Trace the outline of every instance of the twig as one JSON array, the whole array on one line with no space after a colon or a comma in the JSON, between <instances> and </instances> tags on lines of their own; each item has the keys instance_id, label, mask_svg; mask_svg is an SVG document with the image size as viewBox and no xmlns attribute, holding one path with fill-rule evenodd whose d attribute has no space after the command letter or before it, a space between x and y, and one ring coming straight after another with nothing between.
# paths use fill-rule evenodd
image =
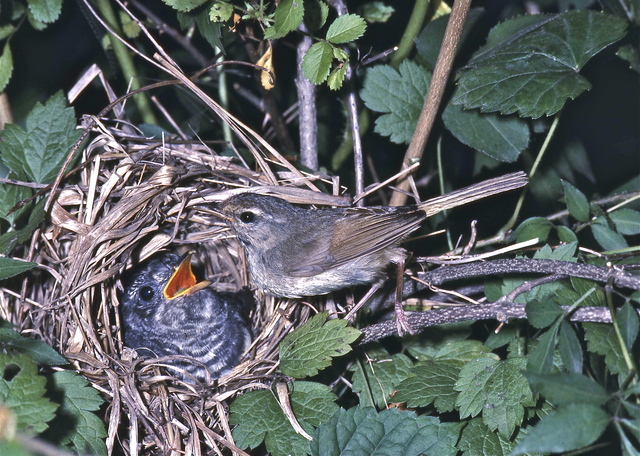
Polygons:
<instances>
[{"instance_id":1,"label":"twig","mask_svg":"<svg viewBox=\"0 0 640 456\"><path fill-rule=\"evenodd\" d=\"M298 117L300 140L300 156L302 165L314 171L318 170L319 165L318 156L315 85L306 79L303 73L302 66L302 60L305 54L312 45L312 38L305 33L297 48L297 75L295 80L298 97ZM302 32L307 32L306 27L303 22L299 27Z\"/></svg>"}]
</instances>

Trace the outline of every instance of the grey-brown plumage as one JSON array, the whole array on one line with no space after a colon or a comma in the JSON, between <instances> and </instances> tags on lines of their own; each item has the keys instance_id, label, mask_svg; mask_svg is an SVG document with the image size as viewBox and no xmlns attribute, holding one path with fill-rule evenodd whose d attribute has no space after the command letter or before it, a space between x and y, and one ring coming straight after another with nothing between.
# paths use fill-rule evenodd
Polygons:
<instances>
[{"instance_id":1,"label":"grey-brown plumage","mask_svg":"<svg viewBox=\"0 0 640 456\"><path fill-rule=\"evenodd\" d=\"M123 279L125 286L121 307L124 343L144 355L160 357L171 355L181 355L194 358L206 366L214 379L224 375L237 365L241 356L251 342L250 327L243 314L242 303L231 295L218 293L205 283L188 290L181 288L168 292L167 287L170 280L174 281L174 273L180 264L180 258L172 254L165 254L142 265ZM201 380L206 378L204 369L199 363L176 361L175 364ZM190 264L183 264L191 275ZM191 262L188 257L184 262Z\"/></svg>"}]
</instances>

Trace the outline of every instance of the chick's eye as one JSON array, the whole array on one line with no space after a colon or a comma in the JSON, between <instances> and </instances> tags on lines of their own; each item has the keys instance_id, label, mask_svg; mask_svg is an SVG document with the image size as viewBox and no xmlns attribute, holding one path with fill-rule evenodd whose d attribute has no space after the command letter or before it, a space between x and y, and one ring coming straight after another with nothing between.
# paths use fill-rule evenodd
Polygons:
<instances>
[{"instance_id":1,"label":"chick's eye","mask_svg":"<svg viewBox=\"0 0 640 456\"><path fill-rule=\"evenodd\" d=\"M140 288L139 293L140 298L145 301L149 301L153 298L155 293L153 289L148 286L144 286Z\"/></svg>"},{"instance_id":2,"label":"chick's eye","mask_svg":"<svg viewBox=\"0 0 640 456\"><path fill-rule=\"evenodd\" d=\"M253 222L255 218L255 214L254 213L249 211L245 211L240 214L240 220L244 223L249 223Z\"/></svg>"}]
</instances>

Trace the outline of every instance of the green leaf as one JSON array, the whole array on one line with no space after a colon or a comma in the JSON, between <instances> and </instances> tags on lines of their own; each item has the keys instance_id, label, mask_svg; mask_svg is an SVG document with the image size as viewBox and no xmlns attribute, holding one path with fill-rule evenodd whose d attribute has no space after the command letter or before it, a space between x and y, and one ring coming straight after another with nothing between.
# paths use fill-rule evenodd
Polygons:
<instances>
[{"instance_id":1,"label":"green leaf","mask_svg":"<svg viewBox=\"0 0 640 456\"><path fill-rule=\"evenodd\" d=\"M305 0L304 22L309 32L313 33L320 29L325 24L328 17L329 9L328 5L324 1L318 0Z\"/></svg>"},{"instance_id":2,"label":"green leaf","mask_svg":"<svg viewBox=\"0 0 640 456\"><path fill-rule=\"evenodd\" d=\"M212 22L224 22L228 21L232 17L234 9L232 4L224 2L216 2L211 5L209 12L209 17Z\"/></svg>"},{"instance_id":3,"label":"green leaf","mask_svg":"<svg viewBox=\"0 0 640 456\"><path fill-rule=\"evenodd\" d=\"M591 230L594 237L600 246L606 251L618 250L628 248L629 246L623 236L610 228L609 227L604 217L597 217L591 225Z\"/></svg>"},{"instance_id":4,"label":"green leaf","mask_svg":"<svg viewBox=\"0 0 640 456\"><path fill-rule=\"evenodd\" d=\"M542 396L556 406L562 406L570 404L590 404L596 406L604 405L610 398L610 397L604 388L593 380L579 373L554 373L542 374L526 372L525 375L529 381L533 390L542 394Z\"/></svg>"},{"instance_id":5,"label":"green leaf","mask_svg":"<svg viewBox=\"0 0 640 456\"><path fill-rule=\"evenodd\" d=\"M16 185L6 184L0 184L0 217L8 222L11 226L15 226L15 222L29 209L29 204L9 214L9 211L19 202L31 196L32 194L31 190L28 188Z\"/></svg>"},{"instance_id":6,"label":"green leaf","mask_svg":"<svg viewBox=\"0 0 640 456\"><path fill-rule=\"evenodd\" d=\"M70 150L80 136L82 132L76 129L76 122L72 107L68 108L63 94L59 91L43 105L38 102L28 115L26 122L26 130L15 124L6 125L2 135L3 140L0 144L0 152L2 160L20 179L27 179L39 183L49 183L53 181L58 173Z\"/></svg>"},{"instance_id":7,"label":"green leaf","mask_svg":"<svg viewBox=\"0 0 640 456\"><path fill-rule=\"evenodd\" d=\"M534 426L530 431L515 448L512 455L517 455L536 452L552 452L557 453L575 450L585 447L596 441L608 426L610 419L609 415L598 407L590 404L570 404L551 413Z\"/></svg>"},{"instance_id":8,"label":"green leaf","mask_svg":"<svg viewBox=\"0 0 640 456\"><path fill-rule=\"evenodd\" d=\"M522 424L524 417L524 406L531 406L535 404L531 390L527 381L520 371L524 368L524 358L514 358L503 361L497 361L491 358L480 358L463 365L459 377L454 389L460 392L456 401L461 418L474 417L482 413L483 422L492 430L497 430L504 436L508 438L512 435L516 427Z\"/></svg>"},{"instance_id":9,"label":"green leaf","mask_svg":"<svg viewBox=\"0 0 640 456\"><path fill-rule=\"evenodd\" d=\"M627 301L616 313L616 318L622 338L627 349L630 351L638 336L640 322L639 321L637 310Z\"/></svg>"},{"instance_id":10,"label":"green leaf","mask_svg":"<svg viewBox=\"0 0 640 456\"><path fill-rule=\"evenodd\" d=\"M358 394L361 406L375 406L380 409L386 408L390 402L395 402L397 399L390 400L390 394L398 384L410 375L413 364L411 360L405 355L401 354L379 356L371 357L371 361L361 361L353 367L354 373L352 380L352 389L354 393Z\"/></svg>"},{"instance_id":11,"label":"green leaf","mask_svg":"<svg viewBox=\"0 0 640 456\"><path fill-rule=\"evenodd\" d=\"M485 154L494 159L504 162L513 162L517 160L521 152L527 148L529 141L529 128L526 122L515 116L503 116L492 113L483 114L476 110L464 110L462 106L450 104L445 109L442 116L446 127L459 141Z\"/></svg>"},{"instance_id":12,"label":"green leaf","mask_svg":"<svg viewBox=\"0 0 640 456\"><path fill-rule=\"evenodd\" d=\"M583 366L583 361L582 348L579 340L572 326L566 321L564 319L560 325L558 336L558 346L562 361L565 366L570 372L581 373Z\"/></svg>"},{"instance_id":13,"label":"green leaf","mask_svg":"<svg viewBox=\"0 0 640 456\"><path fill-rule=\"evenodd\" d=\"M578 244L576 243L561 244L557 248L553 250L547 245L537 251L534 255L533 259L548 259L560 261L569 261L576 262L575 254L577 249Z\"/></svg>"},{"instance_id":14,"label":"green leaf","mask_svg":"<svg viewBox=\"0 0 640 456\"><path fill-rule=\"evenodd\" d=\"M188 12L200 6L209 0L163 0L164 3L176 10L180 12Z\"/></svg>"},{"instance_id":15,"label":"green leaf","mask_svg":"<svg viewBox=\"0 0 640 456\"><path fill-rule=\"evenodd\" d=\"M604 293L598 283L582 278L572 277L570 280L573 289L581 296L587 295L582 302L581 305L586 306L605 306L606 304Z\"/></svg>"},{"instance_id":16,"label":"green leaf","mask_svg":"<svg viewBox=\"0 0 640 456\"><path fill-rule=\"evenodd\" d=\"M554 323L558 318L562 316L564 312L562 308L550 300L546 299L547 300L535 301L529 301L526 305L526 312L529 323L539 330L547 327Z\"/></svg>"},{"instance_id":17,"label":"green leaf","mask_svg":"<svg viewBox=\"0 0 640 456\"><path fill-rule=\"evenodd\" d=\"M0 57L0 92L4 92L7 85L11 77L13 70L13 59L11 50L8 41L4 47L2 55Z\"/></svg>"},{"instance_id":18,"label":"green leaf","mask_svg":"<svg viewBox=\"0 0 640 456\"><path fill-rule=\"evenodd\" d=\"M494 432L478 418L474 418L469 421L467 425L463 428L460 440L458 444L458 448L463 451L464 456L508 456L514 446L509 440L500 434Z\"/></svg>"},{"instance_id":19,"label":"green leaf","mask_svg":"<svg viewBox=\"0 0 640 456\"><path fill-rule=\"evenodd\" d=\"M396 387L398 391L392 398L394 402L406 402L409 408L424 407L432 403L440 413L453 411L458 393L454 388L463 362L451 360L433 360L417 366L410 371L412 375L399 383Z\"/></svg>"},{"instance_id":20,"label":"green leaf","mask_svg":"<svg viewBox=\"0 0 640 456\"><path fill-rule=\"evenodd\" d=\"M355 14L346 14L341 16L340 16L329 26L326 37L327 41L333 44L341 44L353 41L363 35L366 29L366 24L363 18Z\"/></svg>"},{"instance_id":21,"label":"green leaf","mask_svg":"<svg viewBox=\"0 0 640 456\"><path fill-rule=\"evenodd\" d=\"M536 373L547 373L551 371L553 367L553 359L555 348L557 334L561 320L560 320L541 336L537 344L528 356L527 365L527 370Z\"/></svg>"},{"instance_id":22,"label":"green leaf","mask_svg":"<svg viewBox=\"0 0 640 456\"><path fill-rule=\"evenodd\" d=\"M452 103L464 105L466 109L478 108L486 112L499 111L504 114L518 112L520 116L537 118L546 115L552 115L559 111L568 99L573 99L592 86L579 72L592 56L622 38L626 32L626 21L620 18L592 11L571 11L555 15L534 15L518 17L505 21L491 30L486 45L477 52L463 71Z\"/></svg>"},{"instance_id":23,"label":"green leaf","mask_svg":"<svg viewBox=\"0 0 640 456\"><path fill-rule=\"evenodd\" d=\"M624 235L633 235L640 234L640 212L628 208L624 208L612 212L608 215L615 225L617 232Z\"/></svg>"},{"instance_id":24,"label":"green leaf","mask_svg":"<svg viewBox=\"0 0 640 456\"><path fill-rule=\"evenodd\" d=\"M590 210L588 201L584 194L568 182L564 180L561 180L563 187L565 200L570 214L577 220L585 223L589 221Z\"/></svg>"},{"instance_id":25,"label":"green leaf","mask_svg":"<svg viewBox=\"0 0 640 456\"><path fill-rule=\"evenodd\" d=\"M314 84L320 84L326 80L329 74L334 55L332 46L325 42L319 42L312 45L303 57L302 66L303 73L308 80Z\"/></svg>"},{"instance_id":26,"label":"green leaf","mask_svg":"<svg viewBox=\"0 0 640 456\"><path fill-rule=\"evenodd\" d=\"M525 220L519 225L515 232L517 242L522 242L537 238L542 242L546 241L550 232L554 225L547 219L543 217L533 217Z\"/></svg>"},{"instance_id":27,"label":"green leaf","mask_svg":"<svg viewBox=\"0 0 640 456\"><path fill-rule=\"evenodd\" d=\"M342 64L333 70L332 70L328 78L327 83L331 90L338 90L342 87L345 77L348 66L346 64Z\"/></svg>"},{"instance_id":28,"label":"green leaf","mask_svg":"<svg viewBox=\"0 0 640 456\"><path fill-rule=\"evenodd\" d=\"M578 242L576 234L572 230L565 226L560 225L555 227L559 238L561 242L568 243Z\"/></svg>"},{"instance_id":29,"label":"green leaf","mask_svg":"<svg viewBox=\"0 0 640 456\"><path fill-rule=\"evenodd\" d=\"M63 357L55 350L45 342L24 337L14 330L7 328L0 328L0 345L4 344L8 347L12 348L21 353L26 354L38 363L45 365L62 365L67 364L67 360Z\"/></svg>"},{"instance_id":30,"label":"green leaf","mask_svg":"<svg viewBox=\"0 0 640 456\"><path fill-rule=\"evenodd\" d=\"M304 2L299 0L282 0L278 5L275 11L274 18L274 25L265 31L265 39L271 40L284 37L286 35L290 32L298 28L302 21L304 16Z\"/></svg>"},{"instance_id":31,"label":"green leaf","mask_svg":"<svg viewBox=\"0 0 640 456\"><path fill-rule=\"evenodd\" d=\"M47 429L47 424L53 417L58 406L44 396L46 379L38 375L35 361L23 354L13 356L6 354L0 353L0 393L0 401L12 411L16 418L18 430L39 433Z\"/></svg>"},{"instance_id":32,"label":"green leaf","mask_svg":"<svg viewBox=\"0 0 640 456\"><path fill-rule=\"evenodd\" d=\"M362 5L360 11L363 17L367 22L372 23L383 23L387 22L395 11L395 9L391 6L386 5L380 1L372 1Z\"/></svg>"},{"instance_id":33,"label":"green leaf","mask_svg":"<svg viewBox=\"0 0 640 456\"><path fill-rule=\"evenodd\" d=\"M52 23L59 17L62 7L62 0L28 0L29 10L35 19L44 23Z\"/></svg>"},{"instance_id":34,"label":"green leaf","mask_svg":"<svg viewBox=\"0 0 640 456\"><path fill-rule=\"evenodd\" d=\"M207 9L201 9L194 17L199 31L212 48L224 52L224 47L222 41L222 32L223 24L214 22L211 21Z\"/></svg>"},{"instance_id":35,"label":"green leaf","mask_svg":"<svg viewBox=\"0 0 640 456\"><path fill-rule=\"evenodd\" d=\"M341 319L327 320L327 312L322 312L312 318L302 326L286 336L279 345L280 355L280 368L284 374L296 378L301 378L314 375L331 364L333 358L343 355L351 351L350 344L356 340L361 334L357 329L346 327L347 322Z\"/></svg>"},{"instance_id":36,"label":"green leaf","mask_svg":"<svg viewBox=\"0 0 640 456\"><path fill-rule=\"evenodd\" d=\"M37 263L30 262L3 257L0 257L0 280L2 280L22 273L38 265Z\"/></svg>"},{"instance_id":37,"label":"green leaf","mask_svg":"<svg viewBox=\"0 0 640 456\"><path fill-rule=\"evenodd\" d=\"M612 324L600 323L583 323L582 325L585 331L585 338L587 342L588 351L597 353L605 357L605 363L609 369L614 374L621 374L625 377L629 370L623 357L615 331Z\"/></svg>"},{"instance_id":38,"label":"green leaf","mask_svg":"<svg viewBox=\"0 0 640 456\"><path fill-rule=\"evenodd\" d=\"M460 433L461 423L440 423L436 417L424 416L416 416L414 412L402 411L395 408L384 410L378 414L373 408L364 408L357 406L347 410L341 409L330 419L318 427L311 443L311 455L316 456L342 455L377 456L417 456L421 454L444 456L454 456L457 452L455 445Z\"/></svg>"},{"instance_id":39,"label":"green leaf","mask_svg":"<svg viewBox=\"0 0 640 456\"><path fill-rule=\"evenodd\" d=\"M60 439L60 443L68 447L76 453L86 453L99 456L107 454L105 439L107 435L104 422L94 413L100 409L104 402L96 390L88 385L87 381L81 376L71 371L58 371L53 374L53 396L60 396L60 407L56 414L56 419L51 422L51 427L47 433L53 441Z\"/></svg>"},{"instance_id":40,"label":"green leaf","mask_svg":"<svg viewBox=\"0 0 640 456\"><path fill-rule=\"evenodd\" d=\"M261 390L246 393L240 396L230 405L230 424L237 425L233 430L233 436L236 443L240 448L256 448L264 441L268 451L275 456L285 455L306 456L309 452L309 441L302 436L296 433L282 411L275 398L274 393L270 391ZM318 383L297 381L290 385L290 401L295 415L300 425L308 432L313 434L314 430L313 426L325 422L335 413L338 408L334 402L336 398L329 387Z\"/></svg>"},{"instance_id":41,"label":"green leaf","mask_svg":"<svg viewBox=\"0 0 640 456\"><path fill-rule=\"evenodd\" d=\"M398 71L389 65L379 65L368 70L361 95L366 106L371 110L385 114L376 119L375 126L375 131L384 136L389 136L391 141L395 143L409 143L413 134L431 79L431 74L422 67L412 61L406 60L401 63Z\"/></svg>"}]
</instances>

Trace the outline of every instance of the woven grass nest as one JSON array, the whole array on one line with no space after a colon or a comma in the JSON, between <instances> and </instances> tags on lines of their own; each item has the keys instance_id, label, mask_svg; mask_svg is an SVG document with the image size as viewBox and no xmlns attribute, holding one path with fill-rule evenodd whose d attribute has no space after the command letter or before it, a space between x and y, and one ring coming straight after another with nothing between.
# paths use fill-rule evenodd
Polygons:
<instances>
[{"instance_id":1,"label":"woven grass nest","mask_svg":"<svg viewBox=\"0 0 640 456\"><path fill-rule=\"evenodd\" d=\"M96 122L93 127L92 141L82 152L83 167L62 181L47 221L33 237L29 246L32 259L43 266L31 271L25 282L25 298L9 297L10 321L48 343L65 356L76 370L87 378L106 400L107 447L110 453L121 454L227 454L238 449L234 446L228 421L227 400L244 390L270 387L277 378L277 345L285 334L306 321L313 312L309 307L293 301L279 300L256 293L252 317L254 342L237 367L227 376L210 382L192 383L184 381L166 359L145 359L123 346L118 308L120 280L130 268L159 251L167 250L179 253L194 249L194 260L208 276L216 278L215 288L224 291L239 290L248 283L243 253L223 221L212 212L216 203L248 186L257 191L276 193L288 189L300 199L331 196L290 184L313 185L280 158L265 168L266 156L256 157L266 171L253 171L238 158L222 157L203 144L149 140L140 135ZM281 174L272 173L271 168L280 170Z\"/></svg>"}]
</instances>

